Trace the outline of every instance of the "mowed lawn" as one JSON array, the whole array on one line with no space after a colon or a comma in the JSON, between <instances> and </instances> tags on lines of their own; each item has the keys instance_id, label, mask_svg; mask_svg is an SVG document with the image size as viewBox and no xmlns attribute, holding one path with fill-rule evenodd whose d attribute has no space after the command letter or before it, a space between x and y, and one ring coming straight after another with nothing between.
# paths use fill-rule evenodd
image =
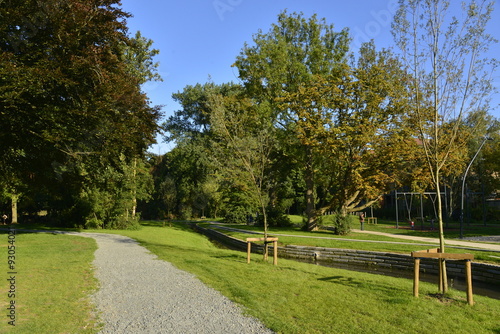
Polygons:
<instances>
[{"instance_id":1,"label":"mowed lawn","mask_svg":"<svg viewBox=\"0 0 500 334\"><path fill-rule=\"evenodd\" d=\"M93 274L92 263L97 246L94 239L74 236L44 233L35 234L31 233L19 233L9 239L7 233L2 231L0 235L1 255L0 305L2 310L0 320L0 333L95 333L98 326L98 320L90 296L97 288L97 282ZM8 246L15 246L15 253L11 252L15 258L14 268L10 268L8 264ZM12 312L6 308L10 307L11 301L15 302L15 326L8 323L13 320L6 316ZM15 281L8 282L11 277L15 277Z\"/></svg>"},{"instance_id":2,"label":"mowed lawn","mask_svg":"<svg viewBox=\"0 0 500 334\"><path fill-rule=\"evenodd\" d=\"M280 333L500 333L500 301L480 296L474 296L476 304L472 307L467 305L465 293L453 290L447 296L437 296L437 286L421 282L420 298L413 298L411 280L324 267L280 259L277 267L262 261L261 256L253 254L251 263L247 265L245 253L224 249L216 246L205 237L193 232L184 224L179 223L164 227L160 223L148 222L138 231L99 231L106 233L116 233L129 236L137 240L161 259L169 261L179 268L193 273L208 285L220 291L234 301L242 305L247 313L260 319L270 328ZM96 283L92 276L91 262L96 245L92 239L50 234L17 234L16 241L18 247L19 273L18 322L14 332L8 325L6 316L0 327L1 332L28 333L97 333L97 324L89 297L96 287ZM7 235L2 234L2 245L6 245ZM2 308L6 311L6 298L4 294ZM5 280L1 286L4 292L7 287Z\"/></svg>"},{"instance_id":3,"label":"mowed lawn","mask_svg":"<svg viewBox=\"0 0 500 334\"><path fill-rule=\"evenodd\" d=\"M191 231L187 226L180 224L163 227L152 222L140 230L118 232L134 238L160 258L169 261L181 269L194 273L204 282L245 307L248 313L259 318L270 328L280 333L481 333L500 333L500 300L474 296L476 304L472 307L467 305L465 292L453 290L446 296L437 296L437 285L420 283L420 298L414 298L412 294L413 280L402 279L319 266L280 259L278 266L263 262L261 256L252 254L252 263L246 264L246 254L217 247L206 238Z\"/></svg>"}]
</instances>

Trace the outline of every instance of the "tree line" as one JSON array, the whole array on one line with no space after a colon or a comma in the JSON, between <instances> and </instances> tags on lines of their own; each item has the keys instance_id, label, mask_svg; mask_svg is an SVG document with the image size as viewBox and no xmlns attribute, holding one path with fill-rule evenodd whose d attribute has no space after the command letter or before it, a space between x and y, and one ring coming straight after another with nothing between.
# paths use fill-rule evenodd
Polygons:
<instances>
[{"instance_id":1,"label":"tree line","mask_svg":"<svg viewBox=\"0 0 500 334\"><path fill-rule=\"evenodd\" d=\"M3 161L0 167L2 198L13 206L18 203L23 214L46 212L49 218L61 225L95 228L124 228L136 226L139 210L144 218L157 219L206 217L224 217L229 223L255 221L264 226L289 224L286 213L305 214L304 229L313 230L326 219L332 219L338 233L349 232L349 213L382 204L383 195L403 186L415 192L449 187L457 194L463 172L485 135L498 139L499 121L490 115L489 101L494 91L491 77L497 61L486 58L487 46L495 41L484 31L493 7L486 2L471 2L462 21L444 19L450 9L445 2L403 1L392 28L399 51L377 48L373 41L363 44L359 50L351 50L349 29L337 30L324 19L283 11L268 31L255 33L252 43L244 44L233 65L239 72L239 83L193 83L172 96L182 106L161 125L166 141L176 142L173 149L161 157L146 152L160 128L160 108L152 106L140 86L148 80L160 80L153 58L159 51L152 48L152 42L139 33L131 37L126 26L127 14L120 9L117 1L88 0L56 1L5 1L0 10L0 58L1 149ZM469 187L492 195L499 188L498 140L486 144L470 175ZM457 196L450 198L450 205L456 208ZM326 211L337 214L325 219Z\"/></svg>"},{"instance_id":2,"label":"tree line","mask_svg":"<svg viewBox=\"0 0 500 334\"><path fill-rule=\"evenodd\" d=\"M0 5L0 121L2 128L0 135L0 155L2 159L0 166L0 189L2 199L12 207L11 221L17 221L17 211L34 216L42 211L60 226L72 226L122 228L136 223L136 201L147 198L151 179L144 163L144 156L148 147L154 140L161 114L159 107L151 106L147 96L141 90L141 84L149 80L159 80L152 58L159 52L151 48L151 41L137 33L132 36L127 30L126 19L131 15L121 10L119 0L71 0L67 1L5 0Z\"/></svg>"},{"instance_id":3,"label":"tree line","mask_svg":"<svg viewBox=\"0 0 500 334\"><path fill-rule=\"evenodd\" d=\"M484 57L488 44L494 41L483 31L493 7L483 1L481 9L473 2L464 23L452 22L447 42L436 44L441 37L437 31L433 41L420 42L420 35L410 33L431 27L421 22L411 29L412 16L421 9L436 26L449 7L431 8L423 2L402 3L392 30L402 51L378 50L373 42L365 43L359 50L351 50L348 29L336 31L333 26L315 16L308 18L299 13L282 12L269 31L256 33L251 44L245 44L234 64L239 74L239 83L216 84L211 81L188 86L172 96L182 107L163 124L167 141L175 141L176 147L163 157L161 176L165 201L161 204L166 214L225 216L228 221L243 222L256 213L265 223L268 214L273 217L270 223L287 221L282 215L288 212L306 215L305 228L314 230L325 212L336 212L334 223L340 231L348 231L347 214L380 204L383 195L402 187L417 192L450 188L457 195L463 172L485 135L498 138L498 122L489 113L489 98L494 90L484 72L495 68L495 61ZM496 153L499 145L494 140L483 149L481 163L474 166L476 171L469 181L490 195L498 188ZM458 203L456 195L449 198L452 208Z\"/></svg>"}]
</instances>

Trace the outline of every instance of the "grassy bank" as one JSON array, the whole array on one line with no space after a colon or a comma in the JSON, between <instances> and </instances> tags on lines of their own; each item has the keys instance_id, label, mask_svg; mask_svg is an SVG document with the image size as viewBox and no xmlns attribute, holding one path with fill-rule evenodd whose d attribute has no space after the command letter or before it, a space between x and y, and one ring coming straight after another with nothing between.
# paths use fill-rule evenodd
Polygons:
<instances>
[{"instance_id":1,"label":"grassy bank","mask_svg":"<svg viewBox=\"0 0 500 334\"><path fill-rule=\"evenodd\" d=\"M91 266L94 252L97 248L96 243L93 239L73 236L46 234L30 234L18 233L9 239L7 233L2 231L0 235L0 242L3 262L2 278L0 282L1 295L0 302L2 311L1 315L0 328L0 333L96 333L96 322L89 296L97 287L97 282L94 278ZM15 327L8 323L11 319L7 317L11 301L15 302ZM11 246L11 259L16 262L10 262L13 267L9 268L7 261L8 246ZM9 283L8 278L16 278Z\"/></svg>"},{"instance_id":2,"label":"grassy bank","mask_svg":"<svg viewBox=\"0 0 500 334\"><path fill-rule=\"evenodd\" d=\"M452 290L447 296L436 296L437 286L421 282L420 298L413 298L411 280L323 267L281 259L278 266L263 262L260 256L254 254L251 264L246 264L246 253L219 248L203 236L193 232L186 224L180 223L165 226L160 222L144 222L142 229L135 231L98 231L106 233L116 233L134 238L160 258L194 274L208 285L220 291L234 301L244 306L248 313L262 320L265 325L279 333L357 333L361 332L382 333L500 333L500 301L480 296L474 296L476 304L472 307L467 305L465 292ZM19 297L18 321L15 333L95 333L91 304L88 297L96 283L92 276L90 261L96 244L92 239L50 234L18 234L15 241L18 245L19 275ZM6 317L0 327L1 332L9 330ZM2 245L7 246L7 234L2 234ZM2 279L1 286L4 292L7 286Z\"/></svg>"},{"instance_id":3,"label":"grassy bank","mask_svg":"<svg viewBox=\"0 0 500 334\"><path fill-rule=\"evenodd\" d=\"M270 236L279 236L279 246L290 245L299 245L317 247L351 249L408 254L414 251L437 247L437 244L430 244L420 241L416 241L363 233L351 233L345 236L338 236L329 231L305 232L297 228L290 227L284 228L271 227L269 230ZM470 253L474 255L475 261L485 262L495 264L500 264L500 254L497 252L466 250L458 247L448 246L445 252L452 253ZM262 232L262 227L239 225L226 225L226 226L250 232L230 231L217 228L211 224L207 223L202 223L201 225L207 228L212 228L218 231L239 239L244 240L249 237L256 236L251 232ZM371 225L365 230L379 231L393 234L393 230L389 230L382 225ZM414 231L405 230L398 230L399 234L405 234L410 235ZM421 236L432 237L424 234L420 232Z\"/></svg>"},{"instance_id":4,"label":"grassy bank","mask_svg":"<svg viewBox=\"0 0 500 334\"><path fill-rule=\"evenodd\" d=\"M280 259L279 265L275 267L255 256L251 264L246 264L246 257L244 253L217 248L204 237L192 232L180 223L166 228L151 222L140 231L124 231L119 233L133 237L155 254L182 269L193 273L206 283L247 308L248 313L261 319L267 326L280 333L357 333L361 332L384 333L429 333L433 332L452 333L494 333L500 331L500 301L475 295L476 305L472 307L467 306L465 293L454 291L442 298L435 297L436 285L421 283L421 298L413 298L412 293L412 281L408 280L317 266Z\"/></svg>"}]
</instances>

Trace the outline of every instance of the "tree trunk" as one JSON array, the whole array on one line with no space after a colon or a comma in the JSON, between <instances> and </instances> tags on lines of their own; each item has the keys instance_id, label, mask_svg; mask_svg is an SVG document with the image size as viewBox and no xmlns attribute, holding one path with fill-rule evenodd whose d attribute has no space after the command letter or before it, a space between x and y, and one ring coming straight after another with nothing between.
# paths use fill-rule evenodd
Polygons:
<instances>
[{"instance_id":1,"label":"tree trunk","mask_svg":"<svg viewBox=\"0 0 500 334\"><path fill-rule=\"evenodd\" d=\"M264 256L264 261L267 261L268 257L268 244L267 240L268 236L268 226L267 217L266 206L262 193L259 196L263 218L264 228L264 251L263 258Z\"/></svg>"},{"instance_id":2,"label":"tree trunk","mask_svg":"<svg viewBox=\"0 0 500 334\"><path fill-rule=\"evenodd\" d=\"M133 196L132 203L133 201L132 208L132 219L134 219L136 215L137 203L137 199L136 195L137 191L136 177L137 171L136 173L137 165L137 158L134 158L133 161Z\"/></svg>"},{"instance_id":3,"label":"tree trunk","mask_svg":"<svg viewBox=\"0 0 500 334\"><path fill-rule=\"evenodd\" d=\"M17 224L18 222L18 210L17 206L19 197L17 194L11 194L11 223L13 224Z\"/></svg>"},{"instance_id":4,"label":"tree trunk","mask_svg":"<svg viewBox=\"0 0 500 334\"><path fill-rule=\"evenodd\" d=\"M436 190L437 202L438 216L439 234L439 238L440 252L445 253L444 229L442 209L442 205L440 183L440 172L438 168L436 171ZM441 276L441 280L439 286L441 292L446 293L448 290L447 276L446 267L446 263L445 259L440 259L439 264L442 275Z\"/></svg>"},{"instance_id":5,"label":"tree trunk","mask_svg":"<svg viewBox=\"0 0 500 334\"><path fill-rule=\"evenodd\" d=\"M306 209L307 221L306 226L308 231L312 231L317 230L317 220L315 206L314 181L313 155L310 147L306 147L306 164L305 173L306 195Z\"/></svg>"}]
</instances>

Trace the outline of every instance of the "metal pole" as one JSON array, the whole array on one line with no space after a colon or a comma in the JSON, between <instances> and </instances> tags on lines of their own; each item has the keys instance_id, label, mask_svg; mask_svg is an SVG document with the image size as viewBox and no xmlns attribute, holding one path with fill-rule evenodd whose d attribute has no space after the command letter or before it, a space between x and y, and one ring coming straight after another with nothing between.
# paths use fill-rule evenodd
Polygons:
<instances>
[{"instance_id":1,"label":"metal pole","mask_svg":"<svg viewBox=\"0 0 500 334\"><path fill-rule=\"evenodd\" d=\"M420 193L421 211L421 229L423 232L424 228L424 210L423 197L423 193Z\"/></svg>"},{"instance_id":2,"label":"metal pole","mask_svg":"<svg viewBox=\"0 0 500 334\"><path fill-rule=\"evenodd\" d=\"M397 200L398 193L399 192L395 191L395 195L396 217L396 229L400 228L399 227L398 214L398 198Z\"/></svg>"},{"instance_id":3,"label":"metal pole","mask_svg":"<svg viewBox=\"0 0 500 334\"><path fill-rule=\"evenodd\" d=\"M484 136L483 140L479 148L475 154L467 167L463 177L462 187L461 194L461 202L460 223L460 239L464 238L463 237L463 230L464 210L464 192L466 177L469 170L472 164L482 148L487 140L491 140L493 139L487 136Z\"/></svg>"}]
</instances>

